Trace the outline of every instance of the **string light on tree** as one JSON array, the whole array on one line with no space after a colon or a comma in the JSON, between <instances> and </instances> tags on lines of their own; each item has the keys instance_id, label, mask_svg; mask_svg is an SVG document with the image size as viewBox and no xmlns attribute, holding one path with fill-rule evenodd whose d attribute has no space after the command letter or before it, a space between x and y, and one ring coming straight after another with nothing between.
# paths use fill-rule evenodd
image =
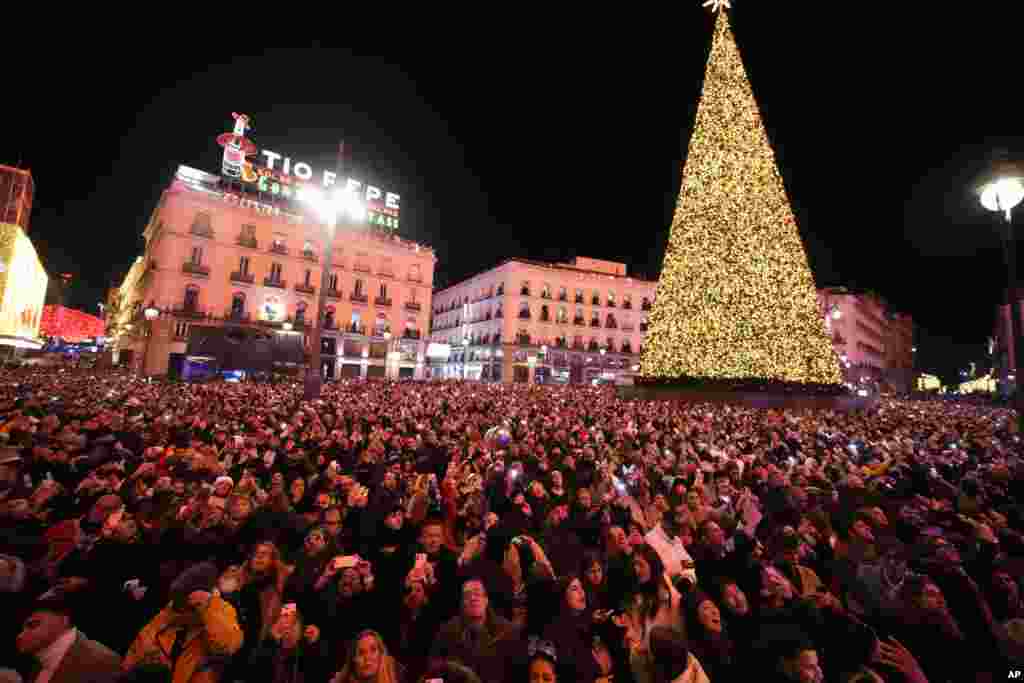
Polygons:
<instances>
[{"instance_id":1,"label":"string light on tree","mask_svg":"<svg viewBox=\"0 0 1024 683\"><path fill-rule=\"evenodd\" d=\"M815 286L799 232L726 12L719 12L697 117L684 168L682 182L643 352L641 375L647 379L765 380L809 384L840 385L842 376L818 308ZM729 0L709 0L704 6L731 8Z\"/></svg>"},{"instance_id":2,"label":"string light on tree","mask_svg":"<svg viewBox=\"0 0 1024 683\"><path fill-rule=\"evenodd\" d=\"M710 7L712 12L718 12L720 8L731 9L731 0L706 0L702 6L705 7Z\"/></svg>"}]
</instances>

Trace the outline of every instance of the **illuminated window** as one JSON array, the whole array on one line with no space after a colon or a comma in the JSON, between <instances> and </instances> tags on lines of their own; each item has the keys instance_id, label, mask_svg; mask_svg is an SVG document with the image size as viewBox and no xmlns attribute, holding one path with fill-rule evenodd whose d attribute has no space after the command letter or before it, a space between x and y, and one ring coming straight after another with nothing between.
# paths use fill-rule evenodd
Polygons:
<instances>
[{"instance_id":1,"label":"illuminated window","mask_svg":"<svg viewBox=\"0 0 1024 683\"><path fill-rule=\"evenodd\" d=\"M338 289L338 273L332 273L329 278L329 289L336 292Z\"/></svg>"},{"instance_id":2,"label":"illuminated window","mask_svg":"<svg viewBox=\"0 0 1024 683\"><path fill-rule=\"evenodd\" d=\"M311 276L311 272L310 268L305 270L304 279L304 284L307 288L308 287L310 286Z\"/></svg>"},{"instance_id":3,"label":"illuminated window","mask_svg":"<svg viewBox=\"0 0 1024 683\"><path fill-rule=\"evenodd\" d=\"M380 286L379 297L386 301L388 292L387 291L387 287L386 283L382 282L381 281Z\"/></svg>"},{"instance_id":4,"label":"illuminated window","mask_svg":"<svg viewBox=\"0 0 1024 683\"><path fill-rule=\"evenodd\" d=\"M231 312L231 316L236 318L243 316L245 309L245 294L241 292L237 292L232 296Z\"/></svg>"},{"instance_id":5,"label":"illuminated window","mask_svg":"<svg viewBox=\"0 0 1024 683\"><path fill-rule=\"evenodd\" d=\"M276 263L272 263L270 273L269 279L273 282L280 282L282 278L282 267L280 263L274 262Z\"/></svg>"},{"instance_id":6,"label":"illuminated window","mask_svg":"<svg viewBox=\"0 0 1024 683\"><path fill-rule=\"evenodd\" d=\"M246 276L249 272L250 264L250 260L248 256L242 256L240 258L239 273Z\"/></svg>"},{"instance_id":7,"label":"illuminated window","mask_svg":"<svg viewBox=\"0 0 1024 683\"><path fill-rule=\"evenodd\" d=\"M201 246L193 246L191 254L191 263L195 265L201 265L202 263L203 250Z\"/></svg>"},{"instance_id":8,"label":"illuminated window","mask_svg":"<svg viewBox=\"0 0 1024 683\"><path fill-rule=\"evenodd\" d=\"M306 302L302 301L297 303L296 308L295 318L296 322L300 323L304 322L307 308Z\"/></svg>"},{"instance_id":9,"label":"illuminated window","mask_svg":"<svg viewBox=\"0 0 1024 683\"><path fill-rule=\"evenodd\" d=\"M362 296L363 292L363 286L364 288L363 280L357 278L355 281L353 292L356 296Z\"/></svg>"}]
</instances>

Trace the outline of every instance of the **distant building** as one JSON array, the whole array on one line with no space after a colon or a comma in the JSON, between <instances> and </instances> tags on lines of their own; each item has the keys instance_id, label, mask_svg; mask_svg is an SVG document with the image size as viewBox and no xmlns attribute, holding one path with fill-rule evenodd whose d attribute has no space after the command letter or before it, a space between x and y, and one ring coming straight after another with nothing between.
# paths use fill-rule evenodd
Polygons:
<instances>
[{"instance_id":1,"label":"distant building","mask_svg":"<svg viewBox=\"0 0 1024 683\"><path fill-rule=\"evenodd\" d=\"M16 348L40 348L39 327L47 288L48 278L32 243L20 225L0 222L0 346L12 346Z\"/></svg>"},{"instance_id":2,"label":"distant building","mask_svg":"<svg viewBox=\"0 0 1024 683\"><path fill-rule=\"evenodd\" d=\"M460 378L493 382L589 383L595 380L617 381L634 376L638 369L649 313L655 296L656 282L628 276L626 264L578 257L570 263L549 263L514 258L435 293L429 349L430 375L437 378Z\"/></svg>"},{"instance_id":3,"label":"distant building","mask_svg":"<svg viewBox=\"0 0 1024 683\"><path fill-rule=\"evenodd\" d=\"M911 316L891 311L885 300L871 293L853 293L843 287L818 289L819 305L847 382L854 384L874 384L900 392L910 392L914 386L914 325Z\"/></svg>"},{"instance_id":4,"label":"distant building","mask_svg":"<svg viewBox=\"0 0 1024 683\"><path fill-rule=\"evenodd\" d=\"M34 182L30 171L0 164L0 222L19 226L27 234L29 230L29 225L34 197Z\"/></svg>"},{"instance_id":5,"label":"distant building","mask_svg":"<svg viewBox=\"0 0 1024 683\"><path fill-rule=\"evenodd\" d=\"M62 306L50 305L44 305L39 334L45 338L58 338L64 341L76 343L104 336L104 321L99 317L77 310Z\"/></svg>"}]
</instances>

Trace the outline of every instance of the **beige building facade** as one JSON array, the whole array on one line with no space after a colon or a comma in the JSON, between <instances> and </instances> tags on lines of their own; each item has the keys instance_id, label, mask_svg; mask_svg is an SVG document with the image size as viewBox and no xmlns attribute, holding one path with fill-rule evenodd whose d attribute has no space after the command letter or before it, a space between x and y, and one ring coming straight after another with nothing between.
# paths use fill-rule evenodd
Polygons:
<instances>
[{"instance_id":1,"label":"beige building facade","mask_svg":"<svg viewBox=\"0 0 1024 683\"><path fill-rule=\"evenodd\" d=\"M628 276L626 264L578 257L570 263L554 264L515 258L435 293L429 359L431 377L501 382L582 383L629 381L638 371L649 311L653 304L656 282Z\"/></svg>"},{"instance_id":2,"label":"beige building facade","mask_svg":"<svg viewBox=\"0 0 1024 683\"><path fill-rule=\"evenodd\" d=\"M219 188L219 177L182 166L163 194L144 231L146 247L108 302L115 363L130 365L143 375L164 375L185 353L191 326L256 326L282 334L302 334L308 355L309 336L316 317L326 228L313 214L295 215ZM431 248L360 225L339 224L334 242L322 329L321 374L328 379L346 377L424 378L426 339L432 302L432 285L436 256Z\"/></svg>"}]
</instances>

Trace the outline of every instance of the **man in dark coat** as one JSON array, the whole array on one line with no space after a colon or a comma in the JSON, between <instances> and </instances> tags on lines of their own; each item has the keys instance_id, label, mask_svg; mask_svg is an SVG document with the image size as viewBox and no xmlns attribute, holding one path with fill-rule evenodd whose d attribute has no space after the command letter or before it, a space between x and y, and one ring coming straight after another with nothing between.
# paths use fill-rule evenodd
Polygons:
<instances>
[{"instance_id":1,"label":"man in dark coat","mask_svg":"<svg viewBox=\"0 0 1024 683\"><path fill-rule=\"evenodd\" d=\"M120 671L121 658L106 646L88 638L75 628L69 603L59 599L48 599L35 604L16 640L16 647L21 654L32 658L25 680L31 683L103 683L115 677Z\"/></svg>"}]
</instances>

